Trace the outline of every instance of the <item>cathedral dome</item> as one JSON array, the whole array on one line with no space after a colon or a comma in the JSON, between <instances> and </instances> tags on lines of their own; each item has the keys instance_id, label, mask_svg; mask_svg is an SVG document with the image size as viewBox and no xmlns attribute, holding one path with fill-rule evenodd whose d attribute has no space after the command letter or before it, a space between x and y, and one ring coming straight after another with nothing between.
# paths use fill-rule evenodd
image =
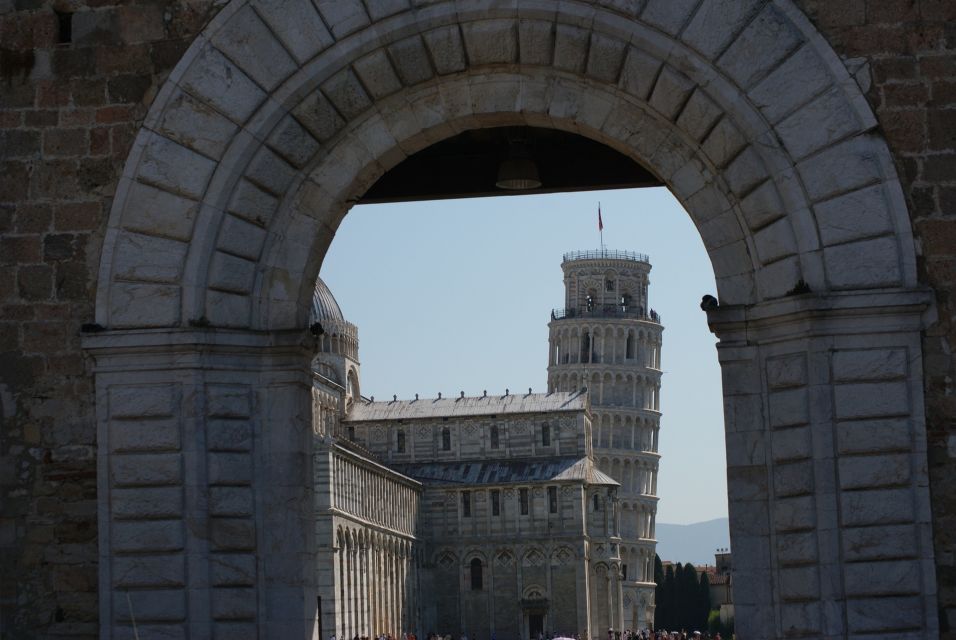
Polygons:
<instances>
[{"instance_id":1,"label":"cathedral dome","mask_svg":"<svg viewBox=\"0 0 956 640\"><path fill-rule=\"evenodd\" d=\"M317 278L315 288L313 294L312 308L310 316L310 323L322 322L330 320L335 321L344 322L344 317L338 304L328 287L321 278Z\"/></svg>"}]
</instances>

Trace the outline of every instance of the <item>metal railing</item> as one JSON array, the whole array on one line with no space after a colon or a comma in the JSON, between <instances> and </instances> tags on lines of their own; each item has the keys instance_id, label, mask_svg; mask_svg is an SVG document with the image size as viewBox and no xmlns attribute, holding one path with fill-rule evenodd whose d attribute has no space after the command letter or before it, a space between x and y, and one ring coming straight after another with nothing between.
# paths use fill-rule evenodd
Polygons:
<instances>
[{"instance_id":1,"label":"metal railing","mask_svg":"<svg viewBox=\"0 0 956 640\"><path fill-rule=\"evenodd\" d=\"M649 263L649 257L645 254L627 251L602 249L597 250L577 251L568 252L563 255L563 262L579 260L604 259L627 260Z\"/></svg>"},{"instance_id":2,"label":"metal railing","mask_svg":"<svg viewBox=\"0 0 956 640\"><path fill-rule=\"evenodd\" d=\"M662 322L660 316L654 309L647 310L639 306L609 305L595 305L589 309L569 308L553 309L551 313L551 319L556 320L578 318L632 318L652 321L658 323Z\"/></svg>"}]
</instances>

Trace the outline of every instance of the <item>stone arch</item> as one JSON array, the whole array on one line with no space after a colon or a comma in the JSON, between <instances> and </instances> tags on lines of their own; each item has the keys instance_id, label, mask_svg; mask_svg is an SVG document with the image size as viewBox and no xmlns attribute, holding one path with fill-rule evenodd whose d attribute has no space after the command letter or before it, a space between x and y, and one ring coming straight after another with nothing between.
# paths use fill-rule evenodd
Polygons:
<instances>
[{"instance_id":1,"label":"stone arch","mask_svg":"<svg viewBox=\"0 0 956 640\"><path fill-rule=\"evenodd\" d=\"M401 2L357 4L349 17L332 1L278 3L231 0L208 25L161 87L133 146L114 200L100 261L95 322L109 331L86 342L96 358L147 353L153 382L163 379L174 396L186 388L207 396L208 418L254 418L289 424L266 461L255 457L257 490L277 490L278 469L300 469L310 443L299 435L298 383L292 381L307 361L301 341L315 277L337 226L357 198L380 176L416 151L467 129L507 125L543 126L576 133L611 147L649 168L675 193L699 228L717 277L720 308L707 314L721 340L732 486L731 521L736 541L763 550L739 568L747 578L737 611L742 636L771 637L799 610L808 636L854 631L848 606L872 598L828 536L844 527L879 525L846 518L873 505L896 504L911 517L912 539L926 539L926 486L919 333L928 298L918 289L910 224L890 155L854 78L791 0L611 3L574 0L553 5L440 0L421 10ZM892 489L836 467L853 469L853 454L880 454L854 424L891 417L905 426L913 474ZM811 591L786 600L799 577L772 542L802 532L816 542L794 565L814 565L838 592ZM193 370L205 375L219 356L237 373L226 382L184 377L168 356L200 353L207 359ZM905 560L917 584L932 585L932 545L923 545ZM122 383L122 358L113 370L97 374L100 420L108 420L110 385ZM802 472L863 483L825 489L777 471L783 463ZM909 606L907 626L932 634L937 629L934 606ZM832 406L802 411L811 378L831 386ZM106 621L113 601L107 566L100 587ZM253 402L265 376L276 403ZM260 537L265 564L277 545L265 532ZM101 556L114 554L109 531L100 532ZM185 504L183 516L203 520L203 505ZM659 336L647 335L654 366L659 363ZM768 487L790 479L792 493L771 493ZM880 596L913 597L886 584ZM838 433L837 443L814 440L814 433ZM307 501L271 501L308 512ZM823 615L823 602L837 602L840 613ZM273 615L266 608L257 623L266 631ZM812 457L823 446L834 448L825 457ZM105 430L98 446L111 451ZM297 551L314 553L305 538Z\"/></svg>"}]
</instances>

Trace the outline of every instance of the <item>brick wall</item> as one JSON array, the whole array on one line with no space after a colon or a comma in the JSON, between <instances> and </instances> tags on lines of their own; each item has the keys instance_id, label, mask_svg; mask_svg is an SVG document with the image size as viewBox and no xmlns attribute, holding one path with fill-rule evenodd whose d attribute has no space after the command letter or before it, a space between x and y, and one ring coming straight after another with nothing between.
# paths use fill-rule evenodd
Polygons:
<instances>
[{"instance_id":1,"label":"brick wall","mask_svg":"<svg viewBox=\"0 0 956 640\"><path fill-rule=\"evenodd\" d=\"M942 637L956 638L956 426L956 361L952 355L956 349L956 2L945 0L797 0L800 5L843 58L863 58L869 65L872 82L867 95L894 156L914 226L914 231L921 254L920 280L935 289L939 319L923 339L929 457Z\"/></svg>"},{"instance_id":2,"label":"brick wall","mask_svg":"<svg viewBox=\"0 0 956 640\"><path fill-rule=\"evenodd\" d=\"M154 92L212 13L210 1L141 2L0 0L0 421L0 634L3 638L97 636L96 428L89 365L79 348L79 326L93 319L93 299L99 254L113 192L135 134ZM70 34L54 8L72 12Z\"/></svg>"},{"instance_id":3,"label":"brick wall","mask_svg":"<svg viewBox=\"0 0 956 640\"><path fill-rule=\"evenodd\" d=\"M79 325L92 320L95 277L111 196L133 137L158 86L215 9L213 0L173 0L166 2L0 0L0 411L0 627L7 637L96 636L96 565L95 426L89 365L78 348ZM939 320L924 338L931 481L942 628L956 629L956 428L956 400L953 396L956 299L956 142L956 2L950 0L797 0L839 54L869 68L871 83L867 94L895 156L921 250L921 278L937 292ZM956 639L956 630L943 634Z\"/></svg>"}]
</instances>

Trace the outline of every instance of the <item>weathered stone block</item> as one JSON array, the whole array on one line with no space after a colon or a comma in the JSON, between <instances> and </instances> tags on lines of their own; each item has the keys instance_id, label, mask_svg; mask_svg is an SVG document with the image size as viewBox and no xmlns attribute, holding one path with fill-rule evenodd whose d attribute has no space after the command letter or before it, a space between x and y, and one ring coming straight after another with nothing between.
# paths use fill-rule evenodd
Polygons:
<instances>
[{"instance_id":1,"label":"weathered stone block","mask_svg":"<svg viewBox=\"0 0 956 640\"><path fill-rule=\"evenodd\" d=\"M322 91L345 119L353 119L372 105L371 100L353 72L348 68L334 75L322 85Z\"/></svg>"},{"instance_id":2,"label":"weathered stone block","mask_svg":"<svg viewBox=\"0 0 956 640\"><path fill-rule=\"evenodd\" d=\"M237 420L210 420L207 427L207 448L211 451L251 451L253 432L251 424L245 421Z\"/></svg>"},{"instance_id":3,"label":"weathered stone block","mask_svg":"<svg viewBox=\"0 0 956 640\"><path fill-rule=\"evenodd\" d=\"M917 544L918 540L917 532L914 525L890 525L870 527L850 528L844 529L841 536L843 553L847 559L852 562L864 560L877 560L903 558L913 558L917 556L918 550Z\"/></svg>"},{"instance_id":4,"label":"weathered stone block","mask_svg":"<svg viewBox=\"0 0 956 640\"><path fill-rule=\"evenodd\" d=\"M626 54L622 70L620 83L623 90L643 100L647 98L653 88L660 69L663 63L648 53L635 47L629 47Z\"/></svg>"},{"instance_id":5,"label":"weathered stone block","mask_svg":"<svg viewBox=\"0 0 956 640\"><path fill-rule=\"evenodd\" d=\"M555 29L555 40L554 59L553 63L556 68L575 73L583 73L585 65L588 54L590 34L586 29L564 24L558 24Z\"/></svg>"},{"instance_id":6,"label":"weathered stone block","mask_svg":"<svg viewBox=\"0 0 956 640\"><path fill-rule=\"evenodd\" d=\"M158 132L182 145L211 157L220 158L238 129L236 124L205 103L182 91L177 91L176 95L169 100L157 128Z\"/></svg>"},{"instance_id":7,"label":"weathered stone block","mask_svg":"<svg viewBox=\"0 0 956 640\"><path fill-rule=\"evenodd\" d=\"M181 518L183 511L183 502L182 487L149 487L144 488L112 489L111 494L111 510L113 518L117 520L144 519L162 519Z\"/></svg>"},{"instance_id":8,"label":"weathered stone block","mask_svg":"<svg viewBox=\"0 0 956 640\"><path fill-rule=\"evenodd\" d=\"M113 264L115 276L128 280L167 283L177 283L182 275L182 270L189 244L175 240L129 232L122 232L117 240Z\"/></svg>"},{"instance_id":9,"label":"weathered stone block","mask_svg":"<svg viewBox=\"0 0 956 640\"><path fill-rule=\"evenodd\" d=\"M250 296L245 294L226 292L208 288L206 295L205 316L211 326L222 327L246 327L250 321L252 304Z\"/></svg>"},{"instance_id":10,"label":"weathered stone block","mask_svg":"<svg viewBox=\"0 0 956 640\"><path fill-rule=\"evenodd\" d=\"M687 21L698 5L698 0L649 0L641 16L642 21L659 28L669 34L676 34Z\"/></svg>"},{"instance_id":11,"label":"weathered stone block","mask_svg":"<svg viewBox=\"0 0 956 640\"><path fill-rule=\"evenodd\" d=\"M843 457L839 459L840 488L847 489L905 485L911 481L911 461L909 455L889 455L858 457Z\"/></svg>"},{"instance_id":12,"label":"weathered stone block","mask_svg":"<svg viewBox=\"0 0 956 640\"><path fill-rule=\"evenodd\" d=\"M803 36L775 5L769 4L764 7L760 13L729 46L719 59L718 64L739 86L746 89L773 69L803 42ZM761 51L763 55L755 56L754 51Z\"/></svg>"},{"instance_id":13,"label":"weathered stone block","mask_svg":"<svg viewBox=\"0 0 956 640\"><path fill-rule=\"evenodd\" d=\"M425 81L431 78L434 74L429 57L421 37L417 35L397 42L389 47L389 52L394 63L399 76L405 86L411 86Z\"/></svg>"},{"instance_id":14,"label":"weathered stone block","mask_svg":"<svg viewBox=\"0 0 956 640\"><path fill-rule=\"evenodd\" d=\"M181 443L180 425L177 419L164 419L144 421L132 420L118 420L114 419L109 422L109 447L112 452L147 451L174 451L179 450Z\"/></svg>"},{"instance_id":15,"label":"weathered stone block","mask_svg":"<svg viewBox=\"0 0 956 640\"><path fill-rule=\"evenodd\" d=\"M556 26L551 22L531 20L519 20L518 29L520 60L521 64L536 65L547 65L551 64L554 51L554 33Z\"/></svg>"},{"instance_id":16,"label":"weathered stone block","mask_svg":"<svg viewBox=\"0 0 956 640\"><path fill-rule=\"evenodd\" d=\"M251 489L247 487L211 487L209 491L209 504L210 514L216 516L248 516L254 513L254 497Z\"/></svg>"},{"instance_id":17,"label":"weathered stone block","mask_svg":"<svg viewBox=\"0 0 956 640\"><path fill-rule=\"evenodd\" d=\"M776 547L778 561L783 565L804 565L815 563L818 557L816 531L794 533L781 533L776 536Z\"/></svg>"},{"instance_id":18,"label":"weathered stone block","mask_svg":"<svg viewBox=\"0 0 956 640\"><path fill-rule=\"evenodd\" d=\"M235 122L240 123L245 122L265 99L266 94L255 82L217 50L210 46L204 48L182 78L180 85L192 94L197 96L231 118Z\"/></svg>"},{"instance_id":19,"label":"weathered stone block","mask_svg":"<svg viewBox=\"0 0 956 640\"><path fill-rule=\"evenodd\" d=\"M240 179L236 186L228 207L228 211L259 226L265 226L270 223L278 204L278 200L273 196L246 179Z\"/></svg>"},{"instance_id":20,"label":"weathered stone block","mask_svg":"<svg viewBox=\"0 0 956 640\"><path fill-rule=\"evenodd\" d=\"M473 65L480 65L500 63L511 63L517 61L517 41L516 24L514 20L495 19L470 22L461 26L469 62Z\"/></svg>"},{"instance_id":21,"label":"weathered stone block","mask_svg":"<svg viewBox=\"0 0 956 640\"><path fill-rule=\"evenodd\" d=\"M859 135L836 144L805 160L798 162L797 169L812 201L819 201L837 194L848 192L865 185L869 185L882 179L882 170L879 165L877 144L870 135Z\"/></svg>"},{"instance_id":22,"label":"weathered stone block","mask_svg":"<svg viewBox=\"0 0 956 640\"><path fill-rule=\"evenodd\" d=\"M344 126L345 122L324 95L319 91L315 91L307 97L294 108L293 112L298 120L320 141L324 142L330 138Z\"/></svg>"},{"instance_id":23,"label":"weathered stone block","mask_svg":"<svg viewBox=\"0 0 956 640\"><path fill-rule=\"evenodd\" d=\"M887 452L892 451L907 451L911 445L912 429L907 418L896 419L841 422L837 424L837 449L840 454Z\"/></svg>"},{"instance_id":24,"label":"weathered stone block","mask_svg":"<svg viewBox=\"0 0 956 640\"><path fill-rule=\"evenodd\" d=\"M216 289L239 293L249 293L252 289L254 282L256 263L248 260L217 251L214 255L210 269L208 285Z\"/></svg>"},{"instance_id":25,"label":"weathered stone block","mask_svg":"<svg viewBox=\"0 0 956 640\"><path fill-rule=\"evenodd\" d=\"M780 625L787 637L805 637L819 635L821 631L822 605L818 600L808 602L786 602L780 605Z\"/></svg>"},{"instance_id":26,"label":"weathered stone block","mask_svg":"<svg viewBox=\"0 0 956 640\"><path fill-rule=\"evenodd\" d=\"M739 206L750 229L757 230L779 219L785 215L785 210L775 184L772 180L767 180L744 197Z\"/></svg>"},{"instance_id":27,"label":"weathered stone block","mask_svg":"<svg viewBox=\"0 0 956 640\"><path fill-rule=\"evenodd\" d=\"M816 526L815 496L801 496L799 497L779 498L775 500L773 505L774 527L777 532L811 530Z\"/></svg>"},{"instance_id":28,"label":"weathered stone block","mask_svg":"<svg viewBox=\"0 0 956 640\"><path fill-rule=\"evenodd\" d=\"M167 138L154 134L147 136L143 154L137 169L139 179L152 184L162 186L165 190L198 199L204 192L215 166L213 161Z\"/></svg>"},{"instance_id":29,"label":"weathered stone block","mask_svg":"<svg viewBox=\"0 0 956 640\"><path fill-rule=\"evenodd\" d=\"M728 466L727 472L728 484L728 498L734 502L741 501L767 500L769 494L769 485L767 469L765 465L757 465L753 466Z\"/></svg>"},{"instance_id":30,"label":"weathered stone block","mask_svg":"<svg viewBox=\"0 0 956 640\"><path fill-rule=\"evenodd\" d=\"M876 184L826 201L815 205L813 209L823 244L831 245L867 237L889 234L893 228L888 209L885 188L882 184Z\"/></svg>"},{"instance_id":31,"label":"weathered stone block","mask_svg":"<svg viewBox=\"0 0 956 640\"><path fill-rule=\"evenodd\" d=\"M781 597L785 600L801 600L820 599L819 571L814 565L805 567L793 567L780 569L778 576ZM792 620L790 624L785 625L785 629L794 624L801 624ZM805 620L803 624L812 623L812 616L809 620Z\"/></svg>"},{"instance_id":32,"label":"weathered stone block","mask_svg":"<svg viewBox=\"0 0 956 640\"><path fill-rule=\"evenodd\" d=\"M834 380L839 382L871 380L887 380L902 379L906 377L908 367L906 349L891 349L841 350L833 353L833 372Z\"/></svg>"},{"instance_id":33,"label":"weathered stone block","mask_svg":"<svg viewBox=\"0 0 956 640\"><path fill-rule=\"evenodd\" d=\"M589 75L609 83L616 82L619 76L622 66L625 53L625 45L623 41L605 36L596 32L591 35L590 48L588 53L586 73Z\"/></svg>"},{"instance_id":34,"label":"weathered stone block","mask_svg":"<svg viewBox=\"0 0 956 640\"><path fill-rule=\"evenodd\" d=\"M244 385L209 385L207 389L207 416L215 418L244 418L251 416L252 406L252 398L250 392L250 388ZM218 422L216 424L227 424Z\"/></svg>"},{"instance_id":35,"label":"weathered stone block","mask_svg":"<svg viewBox=\"0 0 956 640\"><path fill-rule=\"evenodd\" d=\"M185 594L182 589L163 589L127 590L113 591L113 597L117 605L112 608L116 620L122 622L128 622L135 618L137 624L146 622L182 621L186 619L186 609ZM129 604L123 607L128 596Z\"/></svg>"},{"instance_id":36,"label":"weathered stone block","mask_svg":"<svg viewBox=\"0 0 956 640\"><path fill-rule=\"evenodd\" d=\"M803 459L811 457L810 432L808 427L800 427L796 428L780 430L773 434L771 445L772 455L775 462Z\"/></svg>"},{"instance_id":37,"label":"weathered stone block","mask_svg":"<svg viewBox=\"0 0 956 640\"><path fill-rule=\"evenodd\" d=\"M804 46L762 80L749 92L749 96L762 111L771 123L777 122L793 110L795 105L804 104L814 96L819 94L833 82L831 74L812 46Z\"/></svg>"},{"instance_id":38,"label":"weathered stone block","mask_svg":"<svg viewBox=\"0 0 956 640\"><path fill-rule=\"evenodd\" d=\"M814 487L814 472L812 462L806 461L787 464L780 464L775 466L773 471L774 496L782 497L812 494Z\"/></svg>"},{"instance_id":39,"label":"weathered stone block","mask_svg":"<svg viewBox=\"0 0 956 640\"><path fill-rule=\"evenodd\" d=\"M165 327L178 325L180 320L180 290L178 286L154 284L119 283L111 285L111 292L109 322L112 328L141 327Z\"/></svg>"},{"instance_id":40,"label":"weathered stone block","mask_svg":"<svg viewBox=\"0 0 956 640\"><path fill-rule=\"evenodd\" d=\"M759 258L763 263L767 264L797 253L797 247L790 219L781 219L757 231L754 235L754 240Z\"/></svg>"},{"instance_id":41,"label":"weathered stone block","mask_svg":"<svg viewBox=\"0 0 956 640\"><path fill-rule=\"evenodd\" d=\"M210 581L215 586L251 586L255 584L257 572L256 565L256 558L253 554L215 553L210 555Z\"/></svg>"},{"instance_id":42,"label":"weathered stone block","mask_svg":"<svg viewBox=\"0 0 956 640\"><path fill-rule=\"evenodd\" d=\"M683 41L699 51L708 59L715 58L724 51L735 37L753 18L764 4L761 0L704 0L698 8L693 17L680 36Z\"/></svg>"},{"instance_id":43,"label":"weathered stone block","mask_svg":"<svg viewBox=\"0 0 956 640\"><path fill-rule=\"evenodd\" d=\"M209 484L214 485L251 485L253 474L253 463L251 455L244 453L210 453L208 457L209 471Z\"/></svg>"},{"instance_id":44,"label":"weathered stone block","mask_svg":"<svg viewBox=\"0 0 956 640\"><path fill-rule=\"evenodd\" d=\"M840 496L842 524L846 526L884 525L913 522L915 510L910 489L884 489L868 491L842 491Z\"/></svg>"},{"instance_id":45,"label":"weathered stone block","mask_svg":"<svg viewBox=\"0 0 956 640\"><path fill-rule=\"evenodd\" d=\"M922 628L923 612L923 601L919 596L903 597L848 599L846 607L848 631L852 633L881 632L887 629L915 629Z\"/></svg>"},{"instance_id":46,"label":"weathered stone block","mask_svg":"<svg viewBox=\"0 0 956 640\"><path fill-rule=\"evenodd\" d=\"M838 419L888 417L909 414L910 406L906 382L887 382L885 383L870 383L838 385L834 387L836 414Z\"/></svg>"},{"instance_id":47,"label":"weathered stone block","mask_svg":"<svg viewBox=\"0 0 956 640\"><path fill-rule=\"evenodd\" d=\"M458 72L465 69L466 65L464 44L458 26L449 26L434 29L423 34L424 40L433 61L438 74L446 74Z\"/></svg>"},{"instance_id":48,"label":"weathered stone block","mask_svg":"<svg viewBox=\"0 0 956 640\"><path fill-rule=\"evenodd\" d=\"M255 521L245 518L218 518L210 518L210 541L213 549L222 551L229 550L254 550L256 546L256 538Z\"/></svg>"},{"instance_id":49,"label":"weathered stone block","mask_svg":"<svg viewBox=\"0 0 956 640\"><path fill-rule=\"evenodd\" d=\"M297 168L303 168L318 152L320 148L319 142L311 136L309 132L292 116L285 116L277 125L270 135L268 142L274 151Z\"/></svg>"},{"instance_id":50,"label":"weathered stone block","mask_svg":"<svg viewBox=\"0 0 956 640\"><path fill-rule=\"evenodd\" d=\"M863 241L824 248L824 263L826 267L828 279L834 289L872 288L898 285L900 281L899 250L896 238L889 237Z\"/></svg>"},{"instance_id":51,"label":"weathered stone block","mask_svg":"<svg viewBox=\"0 0 956 640\"><path fill-rule=\"evenodd\" d=\"M112 574L113 587L133 588L152 587L157 588L180 587L185 585L185 559L181 554L151 555L121 556L112 558Z\"/></svg>"},{"instance_id":52,"label":"weathered stone block","mask_svg":"<svg viewBox=\"0 0 956 640\"><path fill-rule=\"evenodd\" d=\"M151 520L142 522L132 521L116 521L111 524L110 535L110 543L113 550L118 553L129 552L134 553L176 551L184 548L184 532L182 520Z\"/></svg>"},{"instance_id":53,"label":"weathered stone block","mask_svg":"<svg viewBox=\"0 0 956 640\"><path fill-rule=\"evenodd\" d=\"M313 4L307 0L256 0L255 5L257 12L301 65L332 44L334 40L318 14Z\"/></svg>"},{"instance_id":54,"label":"weathered stone block","mask_svg":"<svg viewBox=\"0 0 956 640\"><path fill-rule=\"evenodd\" d=\"M266 90L271 91L296 70L298 66L250 6L236 12L214 36L212 40L216 47L232 60L239 64L244 72Z\"/></svg>"},{"instance_id":55,"label":"weathered stone block","mask_svg":"<svg viewBox=\"0 0 956 640\"><path fill-rule=\"evenodd\" d=\"M659 75L649 100L650 105L668 120L674 121L687 101L691 93L696 86L692 80L669 66L664 66Z\"/></svg>"},{"instance_id":56,"label":"weathered stone block","mask_svg":"<svg viewBox=\"0 0 956 640\"><path fill-rule=\"evenodd\" d=\"M369 24L370 19L361 0L338 0L334 2L326 2L318 3L317 6L325 21L330 27L336 39L341 39L347 35Z\"/></svg>"},{"instance_id":57,"label":"weathered stone block","mask_svg":"<svg viewBox=\"0 0 956 640\"><path fill-rule=\"evenodd\" d=\"M123 227L130 230L182 240L188 240L191 236L193 224L198 208L198 203L170 192L161 190L149 185L138 183L132 183L129 188L125 213L122 222ZM168 210L175 210L181 214L177 216L167 216Z\"/></svg>"},{"instance_id":58,"label":"weathered stone block","mask_svg":"<svg viewBox=\"0 0 956 640\"><path fill-rule=\"evenodd\" d=\"M770 392L769 399L770 423L773 428L792 426L809 423L808 392L806 388L799 388Z\"/></svg>"},{"instance_id":59,"label":"weathered stone block","mask_svg":"<svg viewBox=\"0 0 956 640\"><path fill-rule=\"evenodd\" d=\"M784 119L776 125L776 132L794 159L799 159L813 152L826 147L859 130L861 126L853 106L848 103L843 89L838 87L826 92Z\"/></svg>"},{"instance_id":60,"label":"weathered stone block","mask_svg":"<svg viewBox=\"0 0 956 640\"><path fill-rule=\"evenodd\" d=\"M373 99L377 100L393 93L401 89L402 85L389 59L384 50L379 49L357 60L354 64L355 71L362 83L370 93Z\"/></svg>"},{"instance_id":61,"label":"weathered stone block","mask_svg":"<svg viewBox=\"0 0 956 640\"><path fill-rule=\"evenodd\" d=\"M173 416L177 410L178 386L173 384L156 384L152 385L112 385L109 389L110 417L115 418L160 417Z\"/></svg>"},{"instance_id":62,"label":"weathered stone block","mask_svg":"<svg viewBox=\"0 0 956 640\"><path fill-rule=\"evenodd\" d=\"M265 146L261 146L248 166L244 177L277 196L283 196L296 176L296 169ZM299 156L308 155L308 151L299 151Z\"/></svg>"},{"instance_id":63,"label":"weathered stone block","mask_svg":"<svg viewBox=\"0 0 956 640\"><path fill-rule=\"evenodd\" d=\"M844 577L846 592L849 597L860 596L883 596L916 594L920 593L920 564L906 560L900 561L891 561L847 563L844 567Z\"/></svg>"},{"instance_id":64,"label":"weathered stone block","mask_svg":"<svg viewBox=\"0 0 956 640\"><path fill-rule=\"evenodd\" d=\"M220 230L217 247L227 252L253 260L258 260L265 241L266 231L259 226L250 223L231 215L224 215Z\"/></svg>"},{"instance_id":65,"label":"weathered stone block","mask_svg":"<svg viewBox=\"0 0 956 640\"><path fill-rule=\"evenodd\" d=\"M720 108L708 95L703 89L697 87L691 95L676 121L678 127L694 140L701 141L711 130L718 120L723 116L723 112Z\"/></svg>"},{"instance_id":66,"label":"weathered stone block","mask_svg":"<svg viewBox=\"0 0 956 640\"><path fill-rule=\"evenodd\" d=\"M182 482L182 460L179 453L167 453L165 454L149 454L127 455L116 454L110 457L111 480L115 486L175 485Z\"/></svg>"}]
</instances>

